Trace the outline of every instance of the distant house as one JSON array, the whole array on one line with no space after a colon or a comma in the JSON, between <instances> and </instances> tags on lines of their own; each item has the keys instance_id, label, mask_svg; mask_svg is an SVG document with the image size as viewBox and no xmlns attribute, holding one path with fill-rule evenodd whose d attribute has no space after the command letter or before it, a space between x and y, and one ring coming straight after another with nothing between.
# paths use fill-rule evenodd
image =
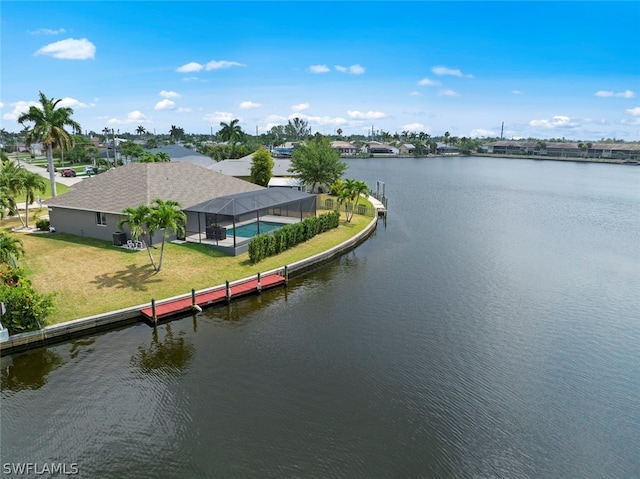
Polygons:
<instances>
[{"instance_id":1,"label":"distant house","mask_svg":"<svg viewBox=\"0 0 640 479\"><path fill-rule=\"evenodd\" d=\"M398 155L399 151L397 147L375 141L370 141L367 147L367 152L374 155L378 154L379 155Z\"/></svg>"},{"instance_id":2,"label":"distant house","mask_svg":"<svg viewBox=\"0 0 640 479\"><path fill-rule=\"evenodd\" d=\"M189 163L207 168L212 168L218 163L208 156L187 148L179 144L175 144L147 150L154 154L161 152L166 153L171 159L171 161L180 161Z\"/></svg>"},{"instance_id":3,"label":"distant house","mask_svg":"<svg viewBox=\"0 0 640 479\"><path fill-rule=\"evenodd\" d=\"M46 152L42 143L33 143L27 148L25 144L24 148L20 146L20 151L28 151L34 156L41 156L46 154Z\"/></svg>"},{"instance_id":4,"label":"distant house","mask_svg":"<svg viewBox=\"0 0 640 479\"><path fill-rule=\"evenodd\" d=\"M339 152L341 156L346 157L355 156L357 152L357 148L354 144L344 141L332 141L331 146Z\"/></svg>"},{"instance_id":5,"label":"distant house","mask_svg":"<svg viewBox=\"0 0 640 479\"><path fill-rule=\"evenodd\" d=\"M287 142L274 148L273 148L271 152L274 158L290 158L298 144L298 142Z\"/></svg>"},{"instance_id":6,"label":"distant house","mask_svg":"<svg viewBox=\"0 0 640 479\"><path fill-rule=\"evenodd\" d=\"M543 156L563 158L590 158L597 159L601 158L637 161L640 157L640 143L599 143L585 142L529 141L503 140L486 144L488 154L505 155L514 155Z\"/></svg>"},{"instance_id":7,"label":"distant house","mask_svg":"<svg viewBox=\"0 0 640 479\"><path fill-rule=\"evenodd\" d=\"M304 183L300 179L296 178L288 177L272 177L268 183L267 188L286 188L295 190L300 191L306 191L306 187Z\"/></svg>"},{"instance_id":8,"label":"distant house","mask_svg":"<svg viewBox=\"0 0 640 479\"><path fill-rule=\"evenodd\" d=\"M412 144L403 144L405 143L398 145L398 149L400 154L403 155L413 155L414 152L416 147Z\"/></svg>"},{"instance_id":9,"label":"distant house","mask_svg":"<svg viewBox=\"0 0 640 479\"><path fill-rule=\"evenodd\" d=\"M214 162L209 168L222 174L250 181L251 177L251 169L253 153L242 158L223 160L219 162ZM274 158L274 166L272 172L272 177L283 177L290 176L292 172L288 172L291 166L291 160L288 158Z\"/></svg>"},{"instance_id":10,"label":"distant house","mask_svg":"<svg viewBox=\"0 0 640 479\"><path fill-rule=\"evenodd\" d=\"M441 142L437 142L436 154L441 155L454 155L459 153L459 149L457 147L449 145L446 144Z\"/></svg>"}]
</instances>

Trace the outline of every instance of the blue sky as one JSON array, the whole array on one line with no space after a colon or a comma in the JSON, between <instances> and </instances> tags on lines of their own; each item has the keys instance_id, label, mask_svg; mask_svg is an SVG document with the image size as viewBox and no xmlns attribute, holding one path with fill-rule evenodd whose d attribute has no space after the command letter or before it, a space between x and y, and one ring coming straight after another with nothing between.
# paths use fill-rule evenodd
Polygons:
<instances>
[{"instance_id":1,"label":"blue sky","mask_svg":"<svg viewBox=\"0 0 640 479\"><path fill-rule=\"evenodd\" d=\"M594 140L613 138L640 141L640 2L506 2L353 1L349 2L246 2L182 1L40 2L3 0L1 7L1 62L0 107L2 127L9 132L22 130L15 118L37 100L39 90L74 109L74 117L85 131L100 131L105 127L133 133L140 124L153 133L167 133L173 124L192 134L218 132L221 123L237 118L245 131L261 133L296 116L306 119L315 133L365 134L371 129L393 132L412 131L470 137L499 136L503 121L505 138L537 137Z\"/></svg>"}]
</instances>

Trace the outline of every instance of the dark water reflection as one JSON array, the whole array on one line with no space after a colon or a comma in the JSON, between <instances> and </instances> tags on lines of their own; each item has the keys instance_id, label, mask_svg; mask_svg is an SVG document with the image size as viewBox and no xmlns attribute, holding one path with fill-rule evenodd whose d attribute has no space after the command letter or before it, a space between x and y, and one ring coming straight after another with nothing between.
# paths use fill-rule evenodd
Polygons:
<instances>
[{"instance_id":1,"label":"dark water reflection","mask_svg":"<svg viewBox=\"0 0 640 479\"><path fill-rule=\"evenodd\" d=\"M640 447L640 217L640 168L531 161L453 158L428 160L352 160L348 176L384 181L391 201L388 223L356 250L324 268L291 281L291 285L152 328L141 324L78 341L2 359L2 461L70 461L78 463L81 477L268 477L601 478L640 477L638 454Z\"/></svg>"}]
</instances>

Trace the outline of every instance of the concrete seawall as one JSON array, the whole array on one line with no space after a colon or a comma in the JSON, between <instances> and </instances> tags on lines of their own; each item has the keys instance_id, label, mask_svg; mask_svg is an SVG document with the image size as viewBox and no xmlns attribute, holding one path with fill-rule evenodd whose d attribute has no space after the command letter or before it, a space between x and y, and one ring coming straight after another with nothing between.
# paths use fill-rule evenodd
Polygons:
<instances>
[{"instance_id":1,"label":"concrete seawall","mask_svg":"<svg viewBox=\"0 0 640 479\"><path fill-rule=\"evenodd\" d=\"M29 332L10 336L8 341L0 343L0 356L60 342L73 338L113 329L126 325L142 321L141 309L149 306L149 302L140 305L88 317L78 319L59 324L48 326L38 331ZM305 259L286 265L289 277L295 277L320 266L352 250L372 235L376 229L378 220L376 215L362 231L348 240L328 250ZM162 300L157 303L174 299L190 297L192 292ZM265 275L274 272L283 270L284 266L262 273ZM219 285L202 291L219 288L224 285ZM247 277L233 282L235 283L245 281Z\"/></svg>"}]
</instances>

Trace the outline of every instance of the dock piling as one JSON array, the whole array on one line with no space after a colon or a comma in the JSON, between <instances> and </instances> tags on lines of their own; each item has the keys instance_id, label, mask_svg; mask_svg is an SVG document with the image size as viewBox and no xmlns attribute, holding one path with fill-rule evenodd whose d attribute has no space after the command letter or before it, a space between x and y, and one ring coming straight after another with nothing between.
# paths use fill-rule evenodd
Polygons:
<instances>
[{"instance_id":1,"label":"dock piling","mask_svg":"<svg viewBox=\"0 0 640 479\"><path fill-rule=\"evenodd\" d=\"M152 318L155 324L157 325L157 319L156 308L155 299L152 298L151 302L152 314Z\"/></svg>"},{"instance_id":2,"label":"dock piling","mask_svg":"<svg viewBox=\"0 0 640 479\"><path fill-rule=\"evenodd\" d=\"M260 293L262 288L261 285L261 274L259 271L257 274L257 286L256 288L258 293Z\"/></svg>"},{"instance_id":3,"label":"dock piling","mask_svg":"<svg viewBox=\"0 0 640 479\"><path fill-rule=\"evenodd\" d=\"M231 299L231 290L230 285L228 280L226 280L226 298L229 303Z\"/></svg>"}]
</instances>

